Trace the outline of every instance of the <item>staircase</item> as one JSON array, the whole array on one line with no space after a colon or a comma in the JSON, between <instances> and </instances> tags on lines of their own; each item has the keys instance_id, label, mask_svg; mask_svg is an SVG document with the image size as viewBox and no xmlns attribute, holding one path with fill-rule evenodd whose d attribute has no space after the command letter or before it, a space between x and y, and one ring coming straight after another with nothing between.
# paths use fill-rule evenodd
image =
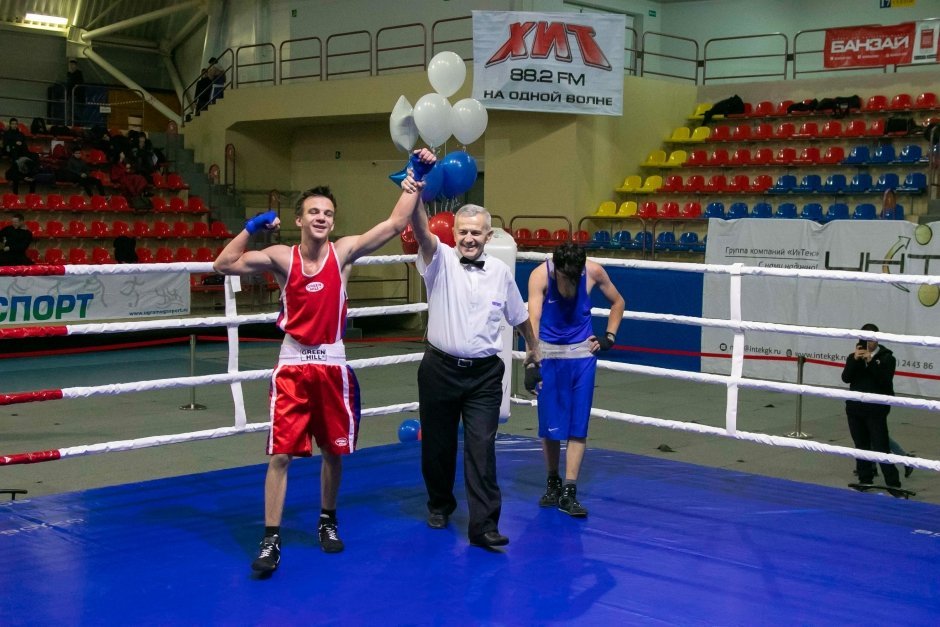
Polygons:
<instances>
[{"instance_id":1,"label":"staircase","mask_svg":"<svg viewBox=\"0 0 940 627\"><path fill-rule=\"evenodd\" d=\"M162 149L170 164L170 169L180 174L189 186L189 194L201 197L211 211L210 221L217 220L221 221L233 232L239 232L244 224L245 216L245 204L241 197L231 186L222 184L213 184L207 174L206 164L195 162L193 150L185 148L182 134L170 136L163 132L153 132L148 135L155 147Z\"/></svg>"}]
</instances>

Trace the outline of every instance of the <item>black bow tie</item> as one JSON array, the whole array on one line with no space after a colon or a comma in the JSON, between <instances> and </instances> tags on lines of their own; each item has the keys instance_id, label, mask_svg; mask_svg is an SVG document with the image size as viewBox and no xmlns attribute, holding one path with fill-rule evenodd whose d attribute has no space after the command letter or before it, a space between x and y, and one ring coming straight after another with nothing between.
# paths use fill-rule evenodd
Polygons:
<instances>
[{"instance_id":1,"label":"black bow tie","mask_svg":"<svg viewBox=\"0 0 940 627\"><path fill-rule=\"evenodd\" d=\"M465 257L460 257L460 264L471 265L479 269L484 269L484 260L480 259L472 260Z\"/></svg>"}]
</instances>

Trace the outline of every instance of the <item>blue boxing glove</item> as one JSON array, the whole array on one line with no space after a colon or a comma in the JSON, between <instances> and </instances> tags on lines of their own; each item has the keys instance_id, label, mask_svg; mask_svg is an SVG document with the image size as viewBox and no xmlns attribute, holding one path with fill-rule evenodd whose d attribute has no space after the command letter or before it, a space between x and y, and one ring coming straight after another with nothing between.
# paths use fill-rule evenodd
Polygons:
<instances>
[{"instance_id":1,"label":"blue boxing glove","mask_svg":"<svg viewBox=\"0 0 940 627\"><path fill-rule=\"evenodd\" d=\"M423 180L424 176L432 170L435 164L433 163L427 163L421 160L417 154L412 154L409 160L409 165L411 169L413 178L417 183Z\"/></svg>"},{"instance_id":2,"label":"blue boxing glove","mask_svg":"<svg viewBox=\"0 0 940 627\"><path fill-rule=\"evenodd\" d=\"M540 365L535 363L531 363L526 365L524 373L524 388L531 393L535 393L539 390L542 379L540 369Z\"/></svg>"},{"instance_id":3,"label":"blue boxing glove","mask_svg":"<svg viewBox=\"0 0 940 627\"><path fill-rule=\"evenodd\" d=\"M246 221L245 228L251 236L257 232L257 231L265 229L272 225L277 216L277 211L271 210L258 215Z\"/></svg>"}]
</instances>

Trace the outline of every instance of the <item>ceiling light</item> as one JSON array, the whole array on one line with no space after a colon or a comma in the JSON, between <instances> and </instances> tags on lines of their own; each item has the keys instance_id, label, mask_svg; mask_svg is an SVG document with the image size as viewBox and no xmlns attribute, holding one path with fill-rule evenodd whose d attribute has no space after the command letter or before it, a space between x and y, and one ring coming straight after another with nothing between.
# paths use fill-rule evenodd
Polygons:
<instances>
[{"instance_id":1,"label":"ceiling light","mask_svg":"<svg viewBox=\"0 0 940 627\"><path fill-rule=\"evenodd\" d=\"M28 13L24 16L26 21L59 26L67 26L68 22L68 18L55 16L32 13Z\"/></svg>"}]
</instances>

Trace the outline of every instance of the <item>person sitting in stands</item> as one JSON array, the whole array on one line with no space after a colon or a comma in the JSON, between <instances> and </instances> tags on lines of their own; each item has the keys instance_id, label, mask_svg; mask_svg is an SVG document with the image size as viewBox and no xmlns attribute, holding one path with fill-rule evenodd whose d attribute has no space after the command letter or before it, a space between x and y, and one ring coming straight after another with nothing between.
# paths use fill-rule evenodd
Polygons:
<instances>
[{"instance_id":1,"label":"person sitting in stands","mask_svg":"<svg viewBox=\"0 0 940 627\"><path fill-rule=\"evenodd\" d=\"M92 176L91 169L89 165L82 159L82 151L80 147L75 147L63 170L61 171L62 179L80 185L88 196L93 195L92 187L96 190L98 194L104 195L104 188L100 180Z\"/></svg>"},{"instance_id":2,"label":"person sitting in stands","mask_svg":"<svg viewBox=\"0 0 940 627\"><path fill-rule=\"evenodd\" d=\"M124 152L120 152L111 166L110 175L110 179L119 189L123 195L131 201L144 195L150 184L147 178L135 172L130 163L127 162Z\"/></svg>"},{"instance_id":3,"label":"person sitting in stands","mask_svg":"<svg viewBox=\"0 0 940 627\"><path fill-rule=\"evenodd\" d=\"M32 240L32 232L25 226L23 213L15 213L12 217L12 223L0 230L0 266L32 265L32 261L28 256L26 252Z\"/></svg>"}]
</instances>

